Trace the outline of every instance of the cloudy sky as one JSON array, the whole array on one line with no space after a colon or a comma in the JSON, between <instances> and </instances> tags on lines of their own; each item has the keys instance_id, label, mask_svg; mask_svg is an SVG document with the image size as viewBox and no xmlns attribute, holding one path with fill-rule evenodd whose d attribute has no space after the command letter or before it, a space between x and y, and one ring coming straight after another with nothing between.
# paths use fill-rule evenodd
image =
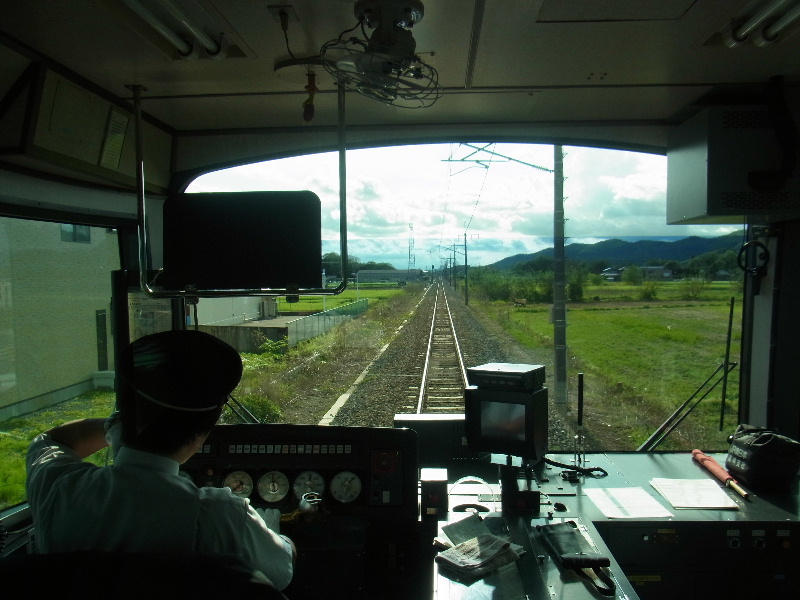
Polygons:
<instances>
[{"instance_id":1,"label":"cloudy sky","mask_svg":"<svg viewBox=\"0 0 800 600\"><path fill-rule=\"evenodd\" d=\"M389 262L401 270L409 266L410 247L414 268L440 268L456 243L462 253L465 232L470 265L487 265L511 255L534 252L553 246L553 147L548 145L496 144L479 151L465 145L445 144L347 151L347 216L349 253L364 261ZM604 239L671 239L689 236L718 236L737 229L721 225L666 225L666 157L626 152L577 147L564 147L564 203L567 243L591 243ZM188 192L272 190L312 190L322 199L324 252L339 251L339 210L338 153L326 153L244 166L204 175L190 186ZM463 254L456 254L456 262L463 265Z\"/></svg>"}]
</instances>

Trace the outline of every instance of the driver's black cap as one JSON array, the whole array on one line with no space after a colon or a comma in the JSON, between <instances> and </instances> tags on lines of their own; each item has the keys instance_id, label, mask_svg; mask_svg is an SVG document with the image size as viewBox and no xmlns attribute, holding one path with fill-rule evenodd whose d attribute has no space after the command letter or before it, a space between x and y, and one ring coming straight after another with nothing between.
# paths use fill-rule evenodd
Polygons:
<instances>
[{"instance_id":1,"label":"driver's black cap","mask_svg":"<svg viewBox=\"0 0 800 600\"><path fill-rule=\"evenodd\" d=\"M215 409L223 405L240 380L243 368L241 358L234 348L210 334L195 330L173 330L149 335L139 338L124 349L120 361L121 375L141 397L164 407L186 411L203 411Z\"/></svg>"}]
</instances>

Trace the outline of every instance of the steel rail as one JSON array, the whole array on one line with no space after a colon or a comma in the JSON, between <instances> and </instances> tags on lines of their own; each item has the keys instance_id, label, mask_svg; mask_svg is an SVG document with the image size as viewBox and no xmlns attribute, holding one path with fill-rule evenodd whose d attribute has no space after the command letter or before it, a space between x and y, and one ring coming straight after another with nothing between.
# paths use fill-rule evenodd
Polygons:
<instances>
[{"instance_id":1,"label":"steel rail","mask_svg":"<svg viewBox=\"0 0 800 600\"><path fill-rule=\"evenodd\" d=\"M439 283L435 300L425 360L417 402L416 414L431 413L454 413L463 412L463 390L466 383L466 372L452 317L443 284Z\"/></svg>"}]
</instances>

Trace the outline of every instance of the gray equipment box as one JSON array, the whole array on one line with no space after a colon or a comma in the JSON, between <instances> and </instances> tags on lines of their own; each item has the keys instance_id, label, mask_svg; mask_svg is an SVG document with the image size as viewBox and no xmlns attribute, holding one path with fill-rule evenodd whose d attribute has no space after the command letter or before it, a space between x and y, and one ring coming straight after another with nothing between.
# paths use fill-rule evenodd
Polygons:
<instances>
[{"instance_id":1,"label":"gray equipment box","mask_svg":"<svg viewBox=\"0 0 800 600\"><path fill-rule=\"evenodd\" d=\"M489 389L519 392L533 392L545 386L545 366L539 365L504 363L488 363L467 369L467 377L469 385L476 386L482 389Z\"/></svg>"}]
</instances>

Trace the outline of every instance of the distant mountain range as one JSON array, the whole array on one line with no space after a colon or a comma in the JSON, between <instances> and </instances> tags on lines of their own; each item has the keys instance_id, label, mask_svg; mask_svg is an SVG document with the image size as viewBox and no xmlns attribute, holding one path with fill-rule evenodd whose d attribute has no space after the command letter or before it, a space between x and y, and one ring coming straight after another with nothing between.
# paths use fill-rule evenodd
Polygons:
<instances>
[{"instance_id":1,"label":"distant mountain range","mask_svg":"<svg viewBox=\"0 0 800 600\"><path fill-rule=\"evenodd\" d=\"M666 241L641 240L632 242L615 239L606 240L592 244L573 243L565 245L565 255L568 260L587 262L604 261L614 268L634 264L642 266L653 260L669 260L682 261L711 252L738 251L742 243L742 232L733 232L723 236L708 238L693 236L670 242ZM520 254L505 258L489 266L501 270L510 269L516 264L530 261L540 257L552 258L554 254L553 247L530 254Z\"/></svg>"}]
</instances>

